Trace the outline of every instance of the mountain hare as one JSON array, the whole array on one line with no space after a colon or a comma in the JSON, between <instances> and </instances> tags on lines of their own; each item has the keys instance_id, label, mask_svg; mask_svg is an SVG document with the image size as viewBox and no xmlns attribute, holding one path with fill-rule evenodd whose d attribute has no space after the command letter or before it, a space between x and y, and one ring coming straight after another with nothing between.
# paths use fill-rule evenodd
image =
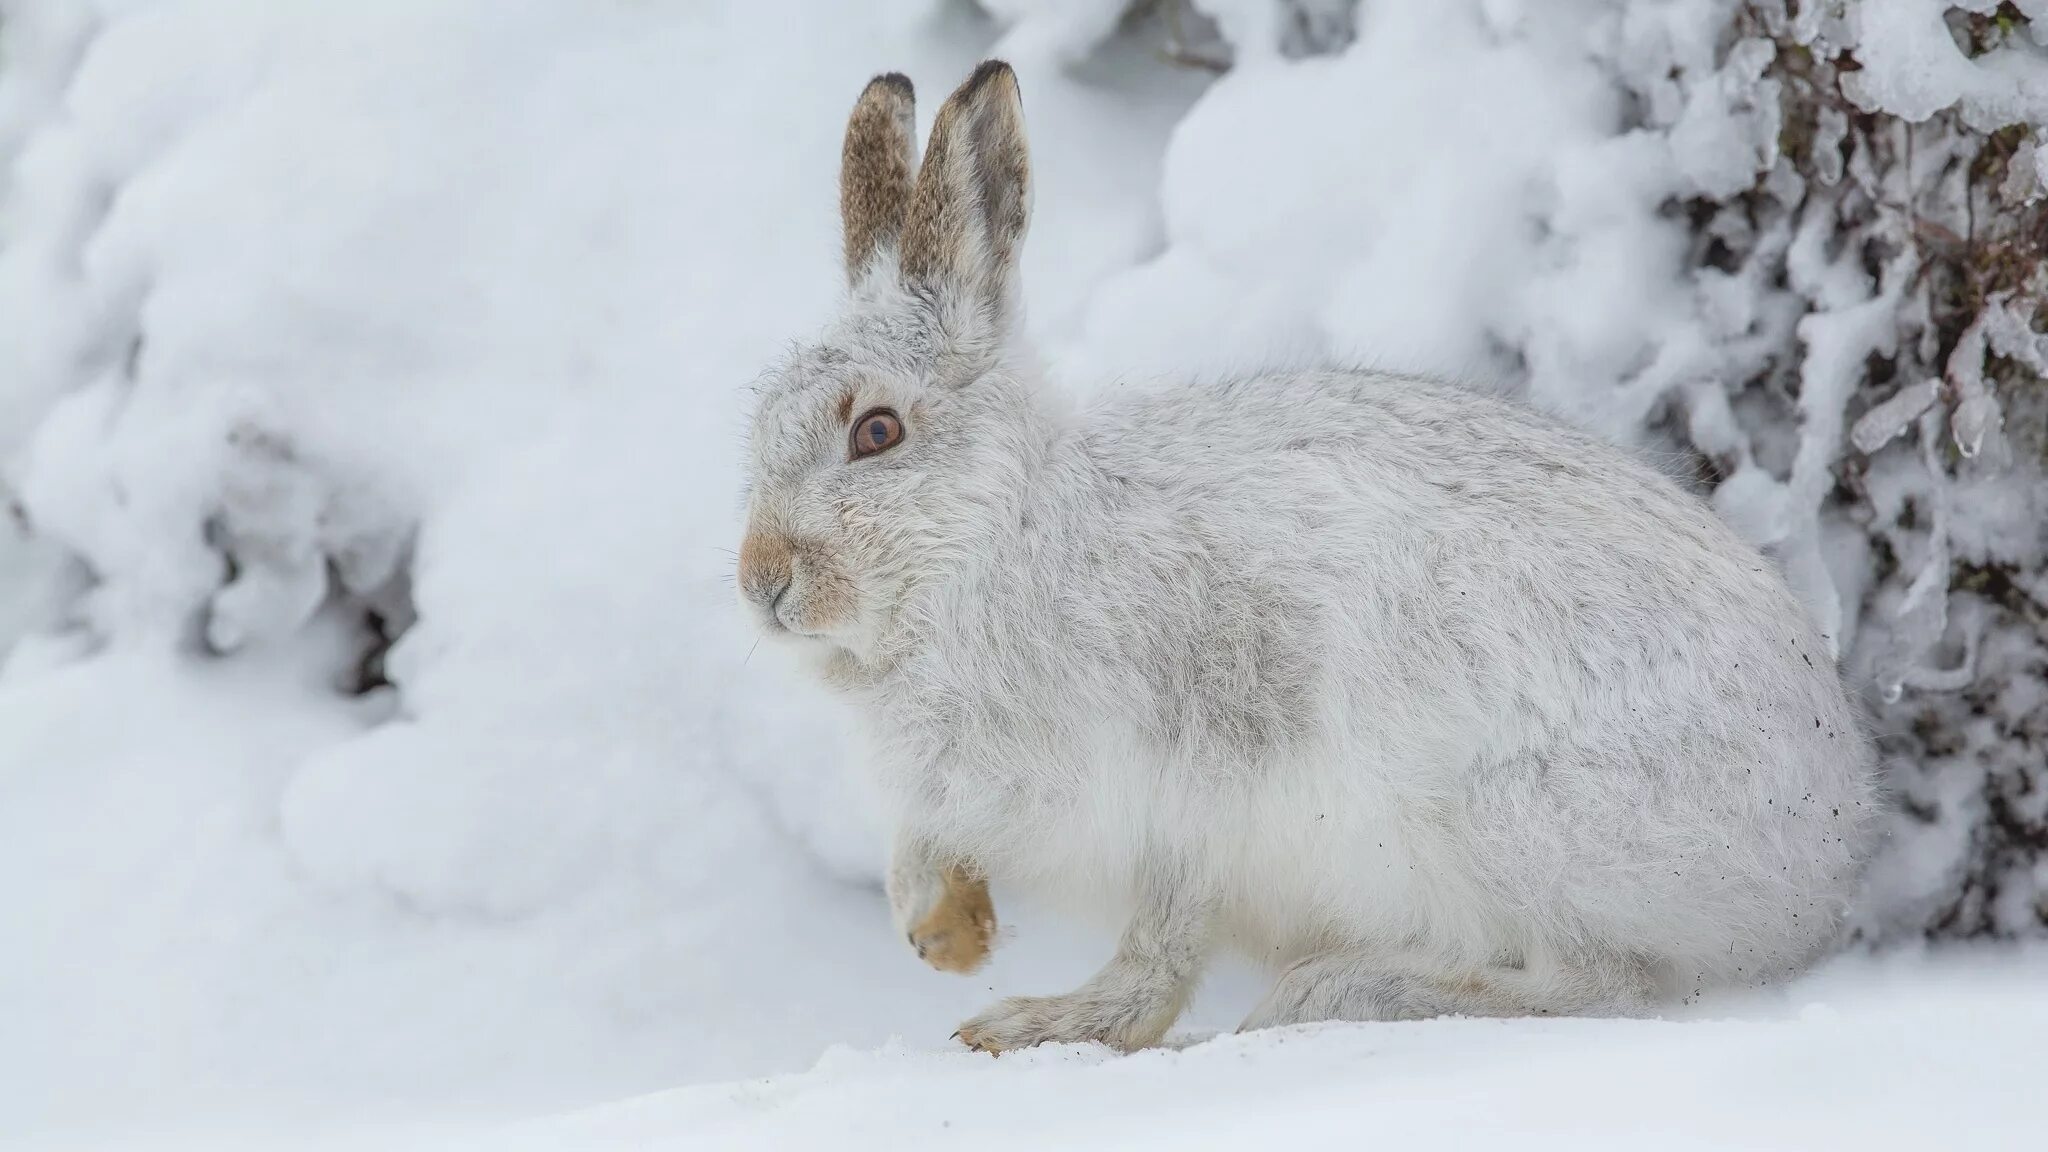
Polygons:
<instances>
[{"instance_id":1,"label":"mountain hare","mask_svg":"<svg viewBox=\"0 0 2048 1152\"><path fill-rule=\"evenodd\" d=\"M1007 65L990 61L944 102L918 166L910 82L878 76L855 104L845 139L840 187L849 300L832 329L765 376L753 424L741 599L764 629L794 638L863 713L894 833L887 892L899 928L935 967L968 971L985 955L995 923L986 877L1115 915L1128 925L1108 965L1073 993L1006 999L961 1027L960 1038L989 1052L1060 1040L1140 1048L1164 1035L1213 949L1231 946L1274 968L1278 978L1245 1026L1466 1014L1633 1013L1708 987L1767 980L1797 971L1833 942L1871 837L1875 763L1829 652L1774 567L1693 497L1617 449L1513 404L1421 378L1328 371L1165 387L1123 386L1077 409L1040 384L1019 344L1016 272L1032 194L1018 85Z\"/></svg>"}]
</instances>

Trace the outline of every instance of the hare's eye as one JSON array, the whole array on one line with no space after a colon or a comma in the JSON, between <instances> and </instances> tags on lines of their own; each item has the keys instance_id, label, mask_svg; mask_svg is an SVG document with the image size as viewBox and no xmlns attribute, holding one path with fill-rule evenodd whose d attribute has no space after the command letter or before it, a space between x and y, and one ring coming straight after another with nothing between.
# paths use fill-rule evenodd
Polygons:
<instances>
[{"instance_id":1,"label":"hare's eye","mask_svg":"<svg viewBox=\"0 0 2048 1152\"><path fill-rule=\"evenodd\" d=\"M851 446L852 456L856 459L876 454L894 446L902 440L904 432L899 417L891 410L879 408L868 411L858 418L852 429Z\"/></svg>"}]
</instances>

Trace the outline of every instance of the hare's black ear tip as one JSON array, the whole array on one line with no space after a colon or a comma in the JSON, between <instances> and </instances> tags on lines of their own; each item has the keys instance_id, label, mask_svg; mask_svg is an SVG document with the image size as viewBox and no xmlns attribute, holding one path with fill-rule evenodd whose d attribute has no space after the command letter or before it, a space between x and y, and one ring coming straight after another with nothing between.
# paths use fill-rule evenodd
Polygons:
<instances>
[{"instance_id":1,"label":"hare's black ear tip","mask_svg":"<svg viewBox=\"0 0 2048 1152\"><path fill-rule=\"evenodd\" d=\"M875 76L868 84L868 90L883 89L906 99L915 97L911 80L902 73L889 72Z\"/></svg>"},{"instance_id":2,"label":"hare's black ear tip","mask_svg":"<svg viewBox=\"0 0 2048 1152\"><path fill-rule=\"evenodd\" d=\"M965 86L967 92L973 92L994 81L1005 79L1013 86L1017 83L1014 71L1008 63L999 59L988 59L980 63L971 75Z\"/></svg>"}]
</instances>

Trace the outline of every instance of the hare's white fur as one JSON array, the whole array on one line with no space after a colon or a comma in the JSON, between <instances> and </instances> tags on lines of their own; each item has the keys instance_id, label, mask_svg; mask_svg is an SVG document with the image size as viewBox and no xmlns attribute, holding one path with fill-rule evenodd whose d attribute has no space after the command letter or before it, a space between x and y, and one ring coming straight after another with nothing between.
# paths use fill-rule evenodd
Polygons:
<instances>
[{"instance_id":1,"label":"hare's white fur","mask_svg":"<svg viewBox=\"0 0 2048 1152\"><path fill-rule=\"evenodd\" d=\"M1045 387L1015 341L1009 267L975 283L907 276L887 246L856 267L842 318L765 379L755 422L743 595L766 626L793 634L862 706L897 839L890 886L901 918L928 912L938 869L965 860L994 879L1119 916L1129 924L1115 959L1079 992L1006 1001L962 1030L983 1048L1066 1039L1148 1044L1170 1025L1210 949L1233 946L1281 973L1250 1024L1441 1013L1632 1012L1708 987L1770 980L1800 969L1834 940L1871 834L1875 761L1828 651L1776 569L1694 497L1618 449L1511 403L1421 378L1344 372L1280 375L1203 385L1113 386L1076 408ZM850 460L847 414L896 411L907 436L888 452ZM953 101L1013 101L1015 89L968 85ZM954 237L970 267L990 246L971 227Z\"/></svg>"}]
</instances>

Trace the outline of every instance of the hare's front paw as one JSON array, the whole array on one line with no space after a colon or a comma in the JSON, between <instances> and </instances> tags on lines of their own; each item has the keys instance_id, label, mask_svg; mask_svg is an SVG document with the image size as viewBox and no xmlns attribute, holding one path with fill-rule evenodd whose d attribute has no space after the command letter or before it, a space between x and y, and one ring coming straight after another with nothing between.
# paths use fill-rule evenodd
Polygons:
<instances>
[{"instance_id":1,"label":"hare's front paw","mask_svg":"<svg viewBox=\"0 0 2048 1152\"><path fill-rule=\"evenodd\" d=\"M986 881L957 864L940 871L909 879L891 892L898 924L919 956L936 970L964 974L976 971L986 960L992 947L997 924Z\"/></svg>"},{"instance_id":2,"label":"hare's front paw","mask_svg":"<svg viewBox=\"0 0 2048 1152\"><path fill-rule=\"evenodd\" d=\"M1087 988L1067 995L1007 998L961 1025L955 1036L970 1048L994 1054L1041 1044L1097 1042L1127 1052L1156 1042L1171 1022L1173 1010L1144 1000L1110 1000Z\"/></svg>"}]
</instances>

